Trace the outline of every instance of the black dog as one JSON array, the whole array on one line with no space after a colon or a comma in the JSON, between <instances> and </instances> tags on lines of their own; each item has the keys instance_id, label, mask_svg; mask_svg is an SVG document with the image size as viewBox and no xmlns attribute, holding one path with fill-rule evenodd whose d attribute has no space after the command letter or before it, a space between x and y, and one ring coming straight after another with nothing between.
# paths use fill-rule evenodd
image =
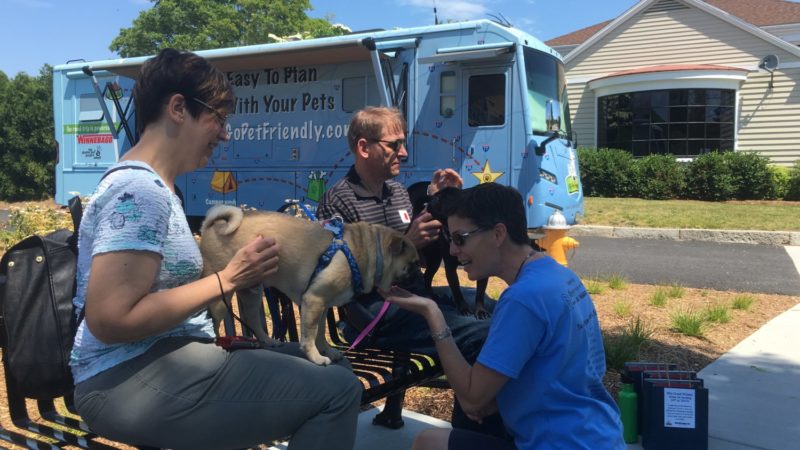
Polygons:
<instances>
[{"instance_id":1,"label":"black dog","mask_svg":"<svg viewBox=\"0 0 800 450\"><path fill-rule=\"evenodd\" d=\"M427 185L417 184L408 189L413 209L413 217L415 218L424 211L429 212L433 218L441 222L443 226L438 240L420 250L420 258L426 267L424 275L427 290L432 293L432 281L442 262L444 262L446 277L455 305L464 316L472 313L462 294L457 273L458 259L450 254L448 241L445 237L449 203L457 198L459 190L455 188L444 188L432 196L427 196ZM480 319L488 319L491 315L485 308L484 300L488 279L483 279L476 282L475 316Z\"/></svg>"}]
</instances>

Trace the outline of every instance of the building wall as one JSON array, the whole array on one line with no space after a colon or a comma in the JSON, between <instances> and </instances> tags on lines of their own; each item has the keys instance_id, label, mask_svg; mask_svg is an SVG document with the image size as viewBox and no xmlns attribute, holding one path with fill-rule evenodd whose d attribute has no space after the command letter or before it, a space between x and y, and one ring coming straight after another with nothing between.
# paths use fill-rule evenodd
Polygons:
<instances>
[{"instance_id":1,"label":"building wall","mask_svg":"<svg viewBox=\"0 0 800 450\"><path fill-rule=\"evenodd\" d=\"M770 74L758 71L757 65L765 55L774 54L780 58L781 66L799 65L800 58L763 39L698 9L688 7L677 1L655 3L651 8L627 20L566 64L570 104L573 115L573 126L582 145L594 145L596 140L596 103L593 92L586 86L589 80L632 68L669 64L714 64L752 69L739 92L739 128L737 138L737 150L754 150L762 153L776 163L788 165L800 157L800 90L797 85L800 75L800 69L790 68L776 70L773 90L768 89ZM673 4L672 8L662 8L664 3Z\"/></svg>"}]
</instances>

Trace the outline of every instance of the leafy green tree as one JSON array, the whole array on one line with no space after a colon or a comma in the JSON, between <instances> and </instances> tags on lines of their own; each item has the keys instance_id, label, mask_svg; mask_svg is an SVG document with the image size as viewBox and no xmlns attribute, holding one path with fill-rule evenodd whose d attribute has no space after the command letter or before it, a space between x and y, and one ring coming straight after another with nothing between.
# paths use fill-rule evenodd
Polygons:
<instances>
[{"instance_id":1,"label":"leafy green tree","mask_svg":"<svg viewBox=\"0 0 800 450\"><path fill-rule=\"evenodd\" d=\"M52 67L46 65L41 68L38 78L21 73L11 80L2 71L0 74L0 199L12 201L39 199L54 194L54 167L56 155L52 106Z\"/></svg>"},{"instance_id":2,"label":"leafy green tree","mask_svg":"<svg viewBox=\"0 0 800 450\"><path fill-rule=\"evenodd\" d=\"M275 42L280 37L299 34L304 38L346 34L347 29L333 25L326 19L309 18L305 13L312 8L309 0L151 0L154 6L141 12L130 28L123 28L108 48L123 57L143 56L157 53L162 48L170 47L185 50L200 50Z\"/></svg>"}]
</instances>

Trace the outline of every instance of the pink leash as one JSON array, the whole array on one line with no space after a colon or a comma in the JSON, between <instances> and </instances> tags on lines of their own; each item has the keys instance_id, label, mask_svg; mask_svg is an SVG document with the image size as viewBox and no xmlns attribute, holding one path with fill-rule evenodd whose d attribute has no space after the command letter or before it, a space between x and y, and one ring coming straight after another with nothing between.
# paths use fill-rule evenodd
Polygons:
<instances>
[{"instance_id":1,"label":"pink leash","mask_svg":"<svg viewBox=\"0 0 800 450\"><path fill-rule=\"evenodd\" d=\"M347 351L351 350L359 344L373 329L377 324L388 309L390 303L385 300L379 312L375 318L365 327L348 348Z\"/></svg>"}]
</instances>

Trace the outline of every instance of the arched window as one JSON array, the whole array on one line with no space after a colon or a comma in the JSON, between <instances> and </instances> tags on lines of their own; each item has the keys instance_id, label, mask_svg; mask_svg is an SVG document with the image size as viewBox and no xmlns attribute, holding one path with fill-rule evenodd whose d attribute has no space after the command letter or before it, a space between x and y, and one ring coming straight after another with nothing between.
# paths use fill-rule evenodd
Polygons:
<instances>
[{"instance_id":1,"label":"arched window","mask_svg":"<svg viewBox=\"0 0 800 450\"><path fill-rule=\"evenodd\" d=\"M681 157L690 157L716 150L725 151L734 149L735 123L735 90L721 89L698 89L657 90L615 94L598 98L598 110L597 143L598 147L618 148L630 151L636 156L645 156L649 154L671 154Z\"/></svg>"},{"instance_id":2,"label":"arched window","mask_svg":"<svg viewBox=\"0 0 800 450\"><path fill-rule=\"evenodd\" d=\"M651 154L672 154L678 157L691 157L712 151L735 150L737 123L737 91L747 78L748 69L705 64L674 64L639 68L614 73L589 81L589 87L594 93L597 100L596 142L598 147L617 148L630 151L634 156L645 156Z\"/></svg>"}]
</instances>

